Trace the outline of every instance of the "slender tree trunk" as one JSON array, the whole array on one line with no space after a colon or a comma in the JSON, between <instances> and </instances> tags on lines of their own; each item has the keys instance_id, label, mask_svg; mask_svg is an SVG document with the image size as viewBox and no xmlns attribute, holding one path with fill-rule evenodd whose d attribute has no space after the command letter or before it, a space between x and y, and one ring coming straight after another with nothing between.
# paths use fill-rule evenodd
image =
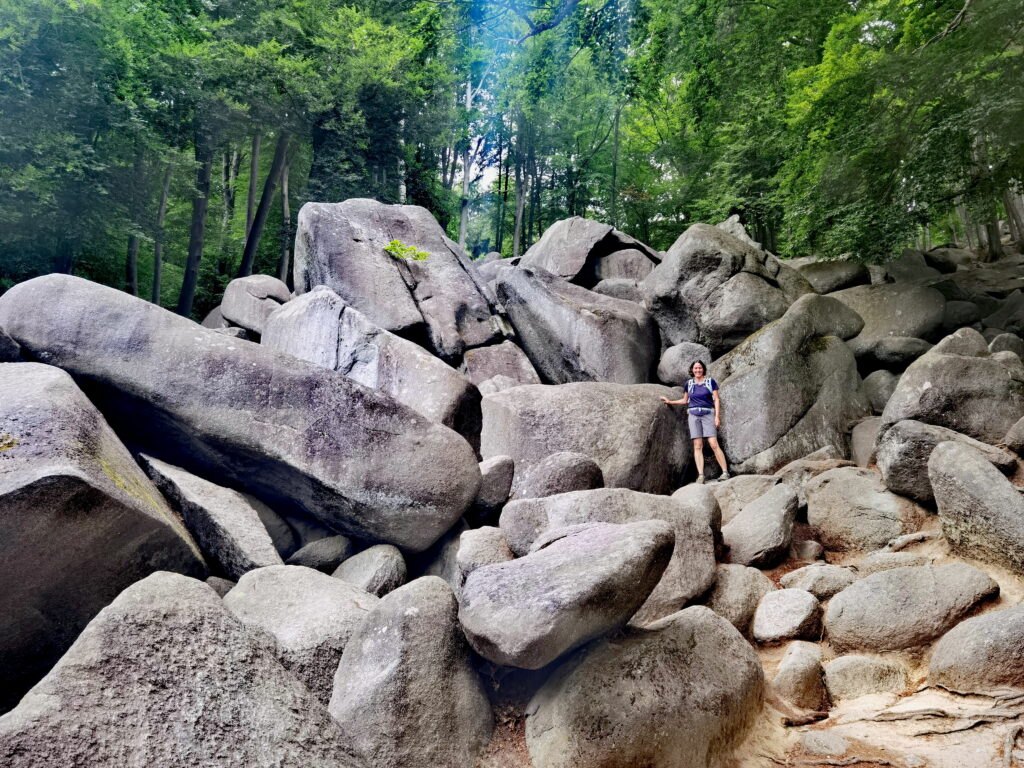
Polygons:
<instances>
[{"instance_id":1,"label":"slender tree trunk","mask_svg":"<svg viewBox=\"0 0 1024 768\"><path fill-rule=\"evenodd\" d=\"M230 155L226 150L224 154L224 163L222 171L223 195L223 201L222 232L226 232L234 216L236 195L235 186L241 160L241 154L237 147L231 147Z\"/></svg>"},{"instance_id":2,"label":"slender tree trunk","mask_svg":"<svg viewBox=\"0 0 1024 768\"><path fill-rule=\"evenodd\" d=\"M620 132L620 119L621 105L616 111L614 119L614 128L613 147L611 169L611 186L610 213L611 223L613 227L618 228L618 207L617 203L618 191L618 177L617 179Z\"/></svg>"},{"instance_id":3,"label":"slender tree trunk","mask_svg":"<svg viewBox=\"0 0 1024 768\"><path fill-rule=\"evenodd\" d=\"M262 136L261 132L256 132L252 139L252 146L250 162L250 172L248 190L245 235L247 239L251 229L254 216L255 199L256 195Z\"/></svg>"},{"instance_id":4,"label":"slender tree trunk","mask_svg":"<svg viewBox=\"0 0 1024 768\"><path fill-rule=\"evenodd\" d=\"M462 177L460 207L460 219L458 244L464 251L466 243L466 235L469 203L470 167L470 143L468 135L462 153ZM473 91L471 79L467 78L465 89L464 106L468 117L472 109Z\"/></svg>"},{"instance_id":5,"label":"slender tree trunk","mask_svg":"<svg viewBox=\"0 0 1024 768\"><path fill-rule=\"evenodd\" d=\"M241 264L236 276L241 277L251 275L259 241L267 219L273 199L276 187L286 160L289 136L286 132L282 131L279 135L271 168L265 181L264 188L247 237Z\"/></svg>"},{"instance_id":6,"label":"slender tree trunk","mask_svg":"<svg viewBox=\"0 0 1024 768\"><path fill-rule=\"evenodd\" d=\"M974 250L976 246L972 224L969 218L965 205L960 201L956 206L956 210L958 218L963 230L963 236L969 250Z\"/></svg>"},{"instance_id":7,"label":"slender tree trunk","mask_svg":"<svg viewBox=\"0 0 1024 768\"><path fill-rule=\"evenodd\" d=\"M289 198L289 165L286 161L281 173L282 233L282 245L278 268L278 278L283 282L291 286L290 258L291 234L291 222Z\"/></svg>"},{"instance_id":8,"label":"slender tree trunk","mask_svg":"<svg viewBox=\"0 0 1024 768\"><path fill-rule=\"evenodd\" d=\"M994 261L1001 258L1005 255L1002 246L997 215L994 211L986 223L987 253L990 261Z\"/></svg>"},{"instance_id":9,"label":"slender tree trunk","mask_svg":"<svg viewBox=\"0 0 1024 768\"><path fill-rule=\"evenodd\" d=\"M1003 200L1007 215L1007 219L1009 224L1014 241L1019 244L1024 242L1024 212L1022 212L1012 190L1006 189L1003 193Z\"/></svg>"},{"instance_id":10,"label":"slender tree trunk","mask_svg":"<svg viewBox=\"0 0 1024 768\"><path fill-rule=\"evenodd\" d=\"M170 185L172 177L172 166L169 162L164 172L161 190L161 195L156 220L154 236L154 257L151 302L159 306L161 303L162 254L163 248L164 224L168 202Z\"/></svg>"},{"instance_id":11,"label":"slender tree trunk","mask_svg":"<svg viewBox=\"0 0 1024 768\"><path fill-rule=\"evenodd\" d=\"M513 236L513 257L520 257L522 226L525 199L525 176L522 165L521 156L522 149L520 145L516 150L515 169L515 206Z\"/></svg>"},{"instance_id":12,"label":"slender tree trunk","mask_svg":"<svg viewBox=\"0 0 1024 768\"><path fill-rule=\"evenodd\" d=\"M190 318L198 281L199 266L203 253L205 224L207 216L213 160L212 138L205 128L198 128L195 137L196 183L193 201L188 255L176 312Z\"/></svg>"},{"instance_id":13,"label":"slender tree trunk","mask_svg":"<svg viewBox=\"0 0 1024 768\"><path fill-rule=\"evenodd\" d=\"M140 238L138 232L140 228L144 202L143 187L144 165L144 153L140 146L136 152L131 185L132 198L131 207L131 225L133 230L128 240L125 275L125 290L134 296L139 296L138 283L138 257L140 246Z\"/></svg>"},{"instance_id":14,"label":"slender tree trunk","mask_svg":"<svg viewBox=\"0 0 1024 768\"><path fill-rule=\"evenodd\" d=\"M71 275L73 271L75 259L75 244L73 239L69 236L62 236L58 242L55 267L55 272Z\"/></svg>"},{"instance_id":15,"label":"slender tree trunk","mask_svg":"<svg viewBox=\"0 0 1024 768\"><path fill-rule=\"evenodd\" d=\"M140 245L140 237L136 234L129 235L127 250L125 278L126 291L133 296L139 296L138 283L138 257Z\"/></svg>"}]
</instances>

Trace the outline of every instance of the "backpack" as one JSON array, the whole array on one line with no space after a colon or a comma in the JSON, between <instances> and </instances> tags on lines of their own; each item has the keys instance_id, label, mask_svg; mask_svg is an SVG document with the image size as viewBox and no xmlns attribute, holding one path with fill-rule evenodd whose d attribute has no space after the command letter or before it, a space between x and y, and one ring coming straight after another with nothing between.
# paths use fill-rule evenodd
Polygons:
<instances>
[{"instance_id":1,"label":"backpack","mask_svg":"<svg viewBox=\"0 0 1024 768\"><path fill-rule=\"evenodd\" d=\"M691 378L686 383L686 390L688 394L692 395L695 386L697 386L695 380ZM710 377L706 377L704 383L700 386L705 386L711 393L712 391L711 382L716 381Z\"/></svg>"}]
</instances>

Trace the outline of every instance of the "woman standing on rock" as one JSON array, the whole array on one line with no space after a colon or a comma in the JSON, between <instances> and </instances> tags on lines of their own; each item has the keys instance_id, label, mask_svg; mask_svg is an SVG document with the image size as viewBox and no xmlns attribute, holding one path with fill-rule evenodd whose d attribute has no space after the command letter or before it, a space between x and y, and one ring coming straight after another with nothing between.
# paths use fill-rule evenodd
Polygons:
<instances>
[{"instance_id":1,"label":"woman standing on rock","mask_svg":"<svg viewBox=\"0 0 1024 768\"><path fill-rule=\"evenodd\" d=\"M725 457L717 439L717 430L720 426L720 408L719 385L714 379L706 376L706 365L698 359L692 363L689 371L691 378L686 383L686 392L680 400L672 401L662 396L662 401L669 405L688 405L688 418L689 432L693 443L694 457L698 472L697 484L705 483L704 466L703 443L706 438L722 471L720 479L725 480L730 478Z\"/></svg>"}]
</instances>

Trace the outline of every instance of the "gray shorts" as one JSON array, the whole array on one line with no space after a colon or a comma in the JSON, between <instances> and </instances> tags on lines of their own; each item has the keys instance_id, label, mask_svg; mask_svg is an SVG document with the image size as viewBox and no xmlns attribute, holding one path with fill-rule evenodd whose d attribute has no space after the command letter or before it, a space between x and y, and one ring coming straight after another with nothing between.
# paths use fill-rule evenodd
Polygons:
<instances>
[{"instance_id":1,"label":"gray shorts","mask_svg":"<svg viewBox=\"0 0 1024 768\"><path fill-rule=\"evenodd\" d=\"M691 439L717 437L717 430L715 426L715 412L711 409L688 410L688 421L689 431Z\"/></svg>"}]
</instances>

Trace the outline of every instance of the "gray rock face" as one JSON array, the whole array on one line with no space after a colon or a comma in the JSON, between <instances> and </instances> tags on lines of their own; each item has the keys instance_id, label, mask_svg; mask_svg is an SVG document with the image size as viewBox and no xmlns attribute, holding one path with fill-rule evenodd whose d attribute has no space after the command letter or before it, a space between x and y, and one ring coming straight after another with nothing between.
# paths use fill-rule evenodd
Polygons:
<instances>
[{"instance_id":1,"label":"gray rock face","mask_svg":"<svg viewBox=\"0 0 1024 768\"><path fill-rule=\"evenodd\" d=\"M723 447L732 467L739 473L772 471L827 445L846 446L849 423L868 415L868 404L862 392L854 358L840 338L856 334L862 324L857 316L835 300L815 295L802 297L782 316L711 365L711 374L721 385Z\"/></svg>"},{"instance_id":2,"label":"gray rock face","mask_svg":"<svg viewBox=\"0 0 1024 768\"><path fill-rule=\"evenodd\" d=\"M482 347L466 351L459 371L476 386L496 376L505 376L513 380L518 384L541 384L540 378L526 354L513 341L505 341L500 344Z\"/></svg>"},{"instance_id":3,"label":"gray rock face","mask_svg":"<svg viewBox=\"0 0 1024 768\"><path fill-rule=\"evenodd\" d=\"M775 587L771 580L758 569L735 564L721 564L717 566L715 583L704 602L707 607L731 623L744 635L748 634L753 616L760 601L767 593L774 591Z\"/></svg>"},{"instance_id":4,"label":"gray rock face","mask_svg":"<svg viewBox=\"0 0 1024 768\"><path fill-rule=\"evenodd\" d=\"M892 425L879 439L877 448L878 466L886 486L894 492L927 504L935 499L927 471L929 458L937 445L947 441L958 441L982 453L989 462L1008 475L1016 469L1016 459L1006 452L949 429L912 420L904 420Z\"/></svg>"},{"instance_id":5,"label":"gray rock face","mask_svg":"<svg viewBox=\"0 0 1024 768\"><path fill-rule=\"evenodd\" d=\"M821 632L821 619L822 613L819 601L809 592L799 589L783 589L767 593L758 605L752 621L752 635L758 643L772 643L795 639L819 640Z\"/></svg>"},{"instance_id":6,"label":"gray rock face","mask_svg":"<svg viewBox=\"0 0 1024 768\"><path fill-rule=\"evenodd\" d=\"M589 456L601 468L605 485L661 494L676 489L691 459L685 412L663 405L660 396L678 399L679 391L656 385L622 385L599 383L578 383L558 386L537 385L511 388L484 398L481 452L484 459L499 455L508 455L514 459L516 477L525 477L538 462L554 453L570 451Z\"/></svg>"},{"instance_id":7,"label":"gray rock face","mask_svg":"<svg viewBox=\"0 0 1024 768\"><path fill-rule=\"evenodd\" d=\"M322 703L276 660L268 637L253 635L229 613L216 593L202 582L171 573L156 573L128 588L91 622L57 666L0 723L0 762L12 768L35 768L212 765L223 763L227 754L233 764L264 768L283 766L321 766L325 768L362 768Z\"/></svg>"},{"instance_id":8,"label":"gray rock face","mask_svg":"<svg viewBox=\"0 0 1024 768\"><path fill-rule=\"evenodd\" d=\"M262 334L269 315L291 299L291 293L283 282L271 276L257 274L232 280L226 288L220 309L223 319L253 333Z\"/></svg>"},{"instance_id":9,"label":"gray rock face","mask_svg":"<svg viewBox=\"0 0 1024 768\"><path fill-rule=\"evenodd\" d=\"M927 468L944 534L954 552L970 557L999 564L1016 572L1024 572L1024 496L977 450L958 442L945 442L938 445L931 454Z\"/></svg>"},{"instance_id":10,"label":"gray rock face","mask_svg":"<svg viewBox=\"0 0 1024 768\"><path fill-rule=\"evenodd\" d=\"M224 318L219 306L209 311L200 324L204 327L212 329L231 329L231 324Z\"/></svg>"},{"instance_id":11,"label":"gray rock face","mask_svg":"<svg viewBox=\"0 0 1024 768\"><path fill-rule=\"evenodd\" d=\"M4 618L0 638L0 712L9 708L57 661L87 623L125 587L157 570L171 570L205 578L206 567L192 537L71 377L59 369L35 363L0 363L0 553L0 609Z\"/></svg>"},{"instance_id":12,"label":"gray rock face","mask_svg":"<svg viewBox=\"0 0 1024 768\"><path fill-rule=\"evenodd\" d=\"M762 669L752 648L733 627L710 611L697 605L675 614L645 629L634 630L621 638L600 641L579 652L542 687L527 707L526 738L531 761L536 768L578 768L585 766L671 768L701 768L728 756L761 711L764 685Z\"/></svg>"},{"instance_id":13,"label":"gray rock face","mask_svg":"<svg viewBox=\"0 0 1024 768\"><path fill-rule=\"evenodd\" d=\"M927 339L940 331L944 315L946 298L937 290L921 286L900 284L881 284L857 286L829 294L860 315L864 321L864 329L848 343L858 360L881 362L875 357L874 348L885 339L899 337Z\"/></svg>"},{"instance_id":14,"label":"gray rock face","mask_svg":"<svg viewBox=\"0 0 1024 768\"><path fill-rule=\"evenodd\" d=\"M307 567L325 573L331 573L345 560L351 556L355 550L354 545L347 537L338 535L327 537L313 541L298 550L287 559L287 564Z\"/></svg>"},{"instance_id":15,"label":"gray rock face","mask_svg":"<svg viewBox=\"0 0 1024 768\"><path fill-rule=\"evenodd\" d=\"M851 699L868 694L889 693L902 693L910 686L905 666L898 661L856 654L852 654L837 658L825 665L825 682L830 696L836 700Z\"/></svg>"},{"instance_id":16,"label":"gray rock face","mask_svg":"<svg viewBox=\"0 0 1024 768\"><path fill-rule=\"evenodd\" d=\"M335 373L250 344L233 340L126 293L65 275L49 275L19 284L0 297L0 324L33 355L70 372L88 389L91 398L125 437L158 458L193 472L223 478L224 484L245 488L283 514L292 510L318 519L340 531L417 550L427 547L469 507L479 486L479 469L472 449L461 437L387 397ZM390 457L387 472L378 471L383 457Z\"/></svg>"},{"instance_id":17,"label":"gray rock face","mask_svg":"<svg viewBox=\"0 0 1024 768\"><path fill-rule=\"evenodd\" d=\"M425 333L433 350L446 361L457 361L466 349L484 345L497 337L500 324L481 278L467 256L452 242L425 208L407 205L389 205L366 199L351 199L341 203L306 203L299 212L294 255L296 292L303 293L318 285L326 285L374 324L389 331L415 337ZM393 239L427 253L426 259L396 258L384 250Z\"/></svg>"},{"instance_id":18,"label":"gray rock face","mask_svg":"<svg viewBox=\"0 0 1024 768\"><path fill-rule=\"evenodd\" d=\"M246 494L242 494L245 500L256 512L260 521L270 537L274 547L282 558L290 557L300 546L298 534L294 528L281 516L253 496Z\"/></svg>"},{"instance_id":19,"label":"gray rock face","mask_svg":"<svg viewBox=\"0 0 1024 768\"><path fill-rule=\"evenodd\" d=\"M881 417L876 416L863 420L856 425L851 432L851 458L856 466L866 468L877 462L876 443L881 423Z\"/></svg>"},{"instance_id":20,"label":"gray rock face","mask_svg":"<svg viewBox=\"0 0 1024 768\"><path fill-rule=\"evenodd\" d=\"M865 556L857 565L856 569L859 576L863 577L886 570L903 567L930 565L933 561L929 556L905 551L895 551L881 550Z\"/></svg>"},{"instance_id":21,"label":"gray rock face","mask_svg":"<svg viewBox=\"0 0 1024 768\"><path fill-rule=\"evenodd\" d=\"M713 362L709 349L703 345L691 342L682 342L667 349L663 352L657 368L657 374L659 381L669 386L683 386L691 377L690 368L693 363L699 360L703 362L706 368Z\"/></svg>"},{"instance_id":22,"label":"gray rock face","mask_svg":"<svg viewBox=\"0 0 1024 768\"><path fill-rule=\"evenodd\" d=\"M473 506L474 512L483 517L487 517L499 511L509 498L514 474L514 460L508 456L494 456L480 463L480 467L482 480L479 492Z\"/></svg>"},{"instance_id":23,"label":"gray rock face","mask_svg":"<svg viewBox=\"0 0 1024 768\"><path fill-rule=\"evenodd\" d=\"M372 546L342 562L334 572L332 576L355 586L375 596L382 597L406 583L407 567L401 552L392 545L382 544Z\"/></svg>"},{"instance_id":24,"label":"gray rock face","mask_svg":"<svg viewBox=\"0 0 1024 768\"><path fill-rule=\"evenodd\" d=\"M550 541L524 557L509 562L477 568L468 575L461 591L459 618L469 643L480 655L494 663L537 670L568 651L626 624L658 583L670 559L674 542L674 528L660 519L621 525L593 523L552 531Z\"/></svg>"},{"instance_id":25,"label":"gray rock face","mask_svg":"<svg viewBox=\"0 0 1024 768\"><path fill-rule=\"evenodd\" d=\"M308 568L282 565L257 569L246 574L224 598L224 604L243 624L268 632L276 641L278 658L316 697L325 707L330 700L334 675L346 644L379 601L376 597L357 587Z\"/></svg>"},{"instance_id":26,"label":"gray rock face","mask_svg":"<svg viewBox=\"0 0 1024 768\"><path fill-rule=\"evenodd\" d=\"M440 768L461 768L474 764L477 752L486 744L492 729L492 711L482 686L470 663L469 653L456 620L458 606L449 586L441 578L422 577L385 596L349 640L334 679L334 692L328 709L364 765L377 767L436 766Z\"/></svg>"},{"instance_id":27,"label":"gray rock face","mask_svg":"<svg viewBox=\"0 0 1024 768\"><path fill-rule=\"evenodd\" d=\"M806 641L793 641L787 647L771 685L775 692L795 706L805 709L818 711L828 707L828 696L823 679L820 646Z\"/></svg>"},{"instance_id":28,"label":"gray rock face","mask_svg":"<svg viewBox=\"0 0 1024 768\"><path fill-rule=\"evenodd\" d=\"M647 383L656 363L659 344L657 327L645 309L636 303L607 297L572 284L544 270L519 268L500 272L495 281L496 294L503 305L529 359L546 382L556 384L578 381L602 381L626 384Z\"/></svg>"},{"instance_id":29,"label":"gray rock face","mask_svg":"<svg viewBox=\"0 0 1024 768\"><path fill-rule=\"evenodd\" d=\"M780 482L780 478L773 475L741 475L733 477L728 480L717 482L709 486L719 504L723 523L729 523L745 506L767 493Z\"/></svg>"},{"instance_id":30,"label":"gray rock face","mask_svg":"<svg viewBox=\"0 0 1024 768\"><path fill-rule=\"evenodd\" d=\"M825 294L862 284L870 283L870 278L867 268L863 265L856 262L846 261L813 261L806 264L802 264L796 267L797 271L809 282L814 291L820 294Z\"/></svg>"},{"instance_id":31,"label":"gray rock face","mask_svg":"<svg viewBox=\"0 0 1024 768\"><path fill-rule=\"evenodd\" d=\"M1011 427L1001 442L1008 448L1018 454L1018 456L1024 456L1024 416Z\"/></svg>"},{"instance_id":32,"label":"gray rock face","mask_svg":"<svg viewBox=\"0 0 1024 768\"><path fill-rule=\"evenodd\" d=\"M948 632L934 645L929 663L929 682L957 692L970 693L994 693L1008 689L1019 690L1024 686L1024 645L1020 642L1024 633L1024 604L1019 604L1007 609L993 612L963 621Z\"/></svg>"},{"instance_id":33,"label":"gray rock face","mask_svg":"<svg viewBox=\"0 0 1024 768\"><path fill-rule=\"evenodd\" d=\"M869 361L875 364L901 370L930 350L933 345L922 339L910 337L888 337L877 340L869 352Z\"/></svg>"},{"instance_id":34,"label":"gray rock face","mask_svg":"<svg viewBox=\"0 0 1024 768\"><path fill-rule=\"evenodd\" d=\"M720 526L717 504L712 494L703 487L694 487L700 489L683 497L667 497L638 493L623 489L600 489L562 494L544 498L510 502L501 513L500 525L514 554L525 555L541 535L558 528L593 522L621 524L650 520L663 520L674 527L675 545L670 562L657 586L633 619L634 623L643 624L673 613L709 588L715 579L715 536Z\"/></svg>"},{"instance_id":35,"label":"gray rock face","mask_svg":"<svg viewBox=\"0 0 1024 768\"><path fill-rule=\"evenodd\" d=\"M874 651L897 650L919 646L934 640L954 626L982 601L998 594L999 585L983 572L963 562L944 566L903 567L879 572L857 581L831 599L825 618L826 631L834 647L841 649L856 649Z\"/></svg>"},{"instance_id":36,"label":"gray rock face","mask_svg":"<svg viewBox=\"0 0 1024 768\"><path fill-rule=\"evenodd\" d=\"M940 271L928 265L921 250L905 249L899 258L885 264L885 268L890 278L897 283L928 279L940 276Z\"/></svg>"},{"instance_id":37,"label":"gray rock face","mask_svg":"<svg viewBox=\"0 0 1024 768\"><path fill-rule=\"evenodd\" d=\"M458 550L456 554L456 562L459 574L459 591L467 576L478 568L512 561L514 557L503 531L498 527L486 526L465 531L460 536Z\"/></svg>"},{"instance_id":38,"label":"gray rock face","mask_svg":"<svg viewBox=\"0 0 1024 768\"><path fill-rule=\"evenodd\" d=\"M959 265L968 265L977 260L977 256L971 250L951 247L938 247L925 252L924 257L927 264L940 271L946 273L956 272Z\"/></svg>"},{"instance_id":39,"label":"gray rock face","mask_svg":"<svg viewBox=\"0 0 1024 768\"><path fill-rule=\"evenodd\" d=\"M514 499L545 497L561 493L599 488L603 487L604 481L601 469L591 458L582 454L569 451L563 451L551 455L534 464L527 474L519 482L512 495Z\"/></svg>"},{"instance_id":40,"label":"gray rock face","mask_svg":"<svg viewBox=\"0 0 1024 768\"><path fill-rule=\"evenodd\" d=\"M688 341L703 344L717 357L738 344L755 331L780 317L801 294L813 292L810 284L795 271L764 252L716 227L705 224L695 224L680 236L660 263L641 284L644 298L669 346Z\"/></svg>"},{"instance_id":41,"label":"gray rock face","mask_svg":"<svg viewBox=\"0 0 1024 768\"><path fill-rule=\"evenodd\" d=\"M236 583L227 579L215 576L206 578L205 583L210 587L222 598L233 589Z\"/></svg>"},{"instance_id":42,"label":"gray rock face","mask_svg":"<svg viewBox=\"0 0 1024 768\"><path fill-rule=\"evenodd\" d=\"M629 248L616 251L598 260L595 266L594 277L597 281L604 282L611 280L622 280L641 281L651 272L658 262L648 255L654 251Z\"/></svg>"},{"instance_id":43,"label":"gray rock face","mask_svg":"<svg viewBox=\"0 0 1024 768\"><path fill-rule=\"evenodd\" d=\"M780 484L746 506L741 512L722 528L722 535L725 543L729 548L729 559L732 563L760 568L770 568L784 558L789 548L798 507L797 494L788 486Z\"/></svg>"},{"instance_id":44,"label":"gray rock face","mask_svg":"<svg viewBox=\"0 0 1024 768\"><path fill-rule=\"evenodd\" d=\"M883 432L897 422L910 419L945 427L985 442L995 443L1004 437L1006 427L1024 416L1024 365L1014 365L996 356L991 356L982 336L972 329L964 329L949 337L911 365L903 375L883 414Z\"/></svg>"},{"instance_id":45,"label":"gray rock face","mask_svg":"<svg viewBox=\"0 0 1024 768\"><path fill-rule=\"evenodd\" d=\"M790 572L783 576L780 581L783 587L808 591L821 601L827 600L851 585L857 577L850 569L825 563L816 563Z\"/></svg>"},{"instance_id":46,"label":"gray rock face","mask_svg":"<svg viewBox=\"0 0 1024 768\"><path fill-rule=\"evenodd\" d=\"M1008 351L1018 355L1020 357L1024 358L1024 340L1016 334L1008 333L1003 333L995 337L989 344L990 352Z\"/></svg>"},{"instance_id":47,"label":"gray rock face","mask_svg":"<svg viewBox=\"0 0 1024 768\"><path fill-rule=\"evenodd\" d=\"M1024 334L1024 293L1017 289L1007 297L998 310L984 318L984 324L989 327L1001 329L1002 331L1019 335Z\"/></svg>"},{"instance_id":48,"label":"gray rock face","mask_svg":"<svg viewBox=\"0 0 1024 768\"><path fill-rule=\"evenodd\" d=\"M873 410L877 414L881 414L899 382L899 376L887 370L882 369L873 372L864 378L864 390Z\"/></svg>"},{"instance_id":49,"label":"gray rock face","mask_svg":"<svg viewBox=\"0 0 1024 768\"><path fill-rule=\"evenodd\" d=\"M803 509L807 505L806 488L816 477L830 470L845 467L855 466L852 461L830 457L833 452L832 447L828 446L805 457L791 462L778 470L775 474L781 481L797 491L800 505Z\"/></svg>"},{"instance_id":50,"label":"gray rock face","mask_svg":"<svg viewBox=\"0 0 1024 768\"><path fill-rule=\"evenodd\" d=\"M235 581L251 569L283 564L277 551L255 508L238 492L221 487L178 468L147 456L142 456L142 463L153 482L180 515L205 556L213 563L217 564L224 575Z\"/></svg>"},{"instance_id":51,"label":"gray rock face","mask_svg":"<svg viewBox=\"0 0 1024 768\"><path fill-rule=\"evenodd\" d=\"M886 490L877 472L857 467L843 467L824 472L806 486L807 508L807 519L819 541L829 550L840 551L873 550L884 546L894 537L917 530L925 518L925 511L911 501Z\"/></svg>"},{"instance_id":52,"label":"gray rock face","mask_svg":"<svg viewBox=\"0 0 1024 768\"><path fill-rule=\"evenodd\" d=\"M631 301L640 304L643 299L640 284L636 280L620 278L605 279L596 284L591 290L596 293L613 298L622 300Z\"/></svg>"},{"instance_id":53,"label":"gray rock face","mask_svg":"<svg viewBox=\"0 0 1024 768\"><path fill-rule=\"evenodd\" d=\"M374 324L363 314L348 305L329 288L319 285L273 313L268 319L261 343L271 349L288 354L338 372L359 383L384 393L430 419L453 429L474 443L480 424L480 394L467 378L421 347Z\"/></svg>"},{"instance_id":54,"label":"gray rock face","mask_svg":"<svg viewBox=\"0 0 1024 768\"><path fill-rule=\"evenodd\" d=\"M0 327L0 363L20 362L23 358L20 346Z\"/></svg>"},{"instance_id":55,"label":"gray rock face","mask_svg":"<svg viewBox=\"0 0 1024 768\"><path fill-rule=\"evenodd\" d=\"M980 311L978 305L970 301L948 300L945 308L942 329L944 333L950 333L962 327L970 326L980 320Z\"/></svg>"}]
</instances>

